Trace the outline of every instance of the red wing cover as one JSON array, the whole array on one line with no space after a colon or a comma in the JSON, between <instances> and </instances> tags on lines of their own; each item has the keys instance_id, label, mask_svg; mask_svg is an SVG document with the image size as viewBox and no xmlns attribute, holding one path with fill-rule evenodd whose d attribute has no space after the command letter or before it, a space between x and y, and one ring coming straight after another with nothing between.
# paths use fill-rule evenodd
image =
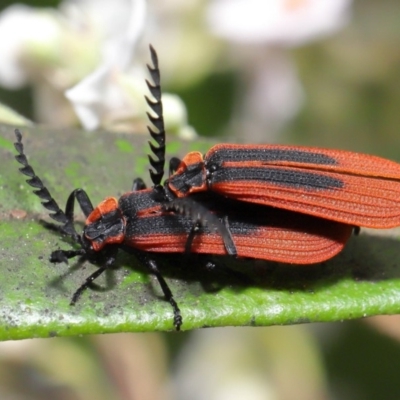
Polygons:
<instances>
[{"instance_id":1,"label":"red wing cover","mask_svg":"<svg viewBox=\"0 0 400 400\"><path fill-rule=\"evenodd\" d=\"M221 144L212 147L203 159L197 152L190 153L185 157L177 171L169 180L169 186L174 193L180 197L200 191L212 191L239 201L261 204L308 214L352 225L376 228L390 228L400 225L400 164L379 157L346 151L304 147L269 145L245 145Z\"/></svg>"},{"instance_id":2,"label":"red wing cover","mask_svg":"<svg viewBox=\"0 0 400 400\"><path fill-rule=\"evenodd\" d=\"M229 226L239 257L245 257L297 264L309 264L321 262L331 258L342 250L352 232L351 226L323 219L268 207L238 203L237 209L233 211L227 207L225 212L228 216ZM160 213L151 215L142 216L135 226L130 227L130 231L126 232L126 244L142 250L151 252L184 253L187 238L193 223L189 218L168 213ZM220 255L227 254L221 236L205 227L196 235L191 248L191 253L198 253Z\"/></svg>"}]
</instances>

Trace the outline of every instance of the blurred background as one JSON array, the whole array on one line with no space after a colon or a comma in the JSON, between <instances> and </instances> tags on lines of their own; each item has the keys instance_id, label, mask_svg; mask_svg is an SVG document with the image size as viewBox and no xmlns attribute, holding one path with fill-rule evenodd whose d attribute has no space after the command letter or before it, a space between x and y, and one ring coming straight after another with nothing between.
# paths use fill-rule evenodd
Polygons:
<instances>
[{"instance_id":1,"label":"blurred background","mask_svg":"<svg viewBox=\"0 0 400 400\"><path fill-rule=\"evenodd\" d=\"M3 0L0 5L0 122L19 124L39 123L56 128L81 127L87 130L104 129L114 132L145 132L145 64L149 62L148 43L152 43L159 54L168 132L186 140L196 140L196 136L208 136L220 141L272 143L291 143L340 148L373 153L400 161L400 3L388 0L171 0L164 2L153 0L80 0L12 2ZM0 399L192 399L196 400L255 399L316 399L399 399L400 318L383 316L361 321L284 327L211 329L179 334L124 334L77 338L59 338L0 343Z\"/></svg>"}]
</instances>

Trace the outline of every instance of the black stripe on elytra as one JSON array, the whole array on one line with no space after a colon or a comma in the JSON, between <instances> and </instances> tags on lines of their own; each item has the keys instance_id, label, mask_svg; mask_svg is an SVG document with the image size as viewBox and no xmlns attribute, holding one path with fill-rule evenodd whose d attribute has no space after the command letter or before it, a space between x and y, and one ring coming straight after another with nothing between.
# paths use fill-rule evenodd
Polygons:
<instances>
[{"instance_id":1,"label":"black stripe on elytra","mask_svg":"<svg viewBox=\"0 0 400 400\"><path fill-rule=\"evenodd\" d=\"M123 211L124 215L135 216L138 212L153 208L160 206L160 201L156 197L153 191L146 190L140 191L135 191L126 193L120 197L118 201L119 205L119 208ZM165 196L168 198L173 197L168 188L165 188Z\"/></svg>"},{"instance_id":2,"label":"black stripe on elytra","mask_svg":"<svg viewBox=\"0 0 400 400\"><path fill-rule=\"evenodd\" d=\"M236 236L246 236L255 234L260 230L269 229L273 227L311 233L315 232L320 234L322 226L326 232L327 237L334 236L339 223L322 219L308 215L280 209L273 207L264 206L237 201L227 198L221 199L221 201L212 200L209 204L206 200L205 204L218 214L228 218L229 228L234 240ZM133 224L126 225L126 238L130 237L135 238L156 234L161 235L188 235L193 225L193 221L189 217L171 214L169 215L158 215L141 217ZM210 230L206 227L202 227L200 232L204 234L210 234Z\"/></svg>"},{"instance_id":3,"label":"black stripe on elytra","mask_svg":"<svg viewBox=\"0 0 400 400\"><path fill-rule=\"evenodd\" d=\"M155 207L156 203L152 200L150 195L147 193L143 195L137 192L130 192L121 196L118 201L119 207L122 212L129 220L133 220L136 216L138 212L144 210Z\"/></svg>"},{"instance_id":4,"label":"black stripe on elytra","mask_svg":"<svg viewBox=\"0 0 400 400\"><path fill-rule=\"evenodd\" d=\"M151 216L139 218L136 224L131 224L126 226L125 238L137 238L141 236L156 235L170 236L179 235L188 236L193 226L193 221L189 218L173 215L169 215L167 216ZM231 216L228 216L229 222L229 229L232 235L248 235L260 228L260 223L254 221L254 223L242 220L238 220ZM198 234L211 234L211 231L206 227L200 227L200 230ZM265 220L263 227L272 225L270 221ZM214 232L212 233L218 235L218 233Z\"/></svg>"},{"instance_id":5,"label":"black stripe on elytra","mask_svg":"<svg viewBox=\"0 0 400 400\"><path fill-rule=\"evenodd\" d=\"M264 182L287 187L299 189L314 190L339 189L344 187L344 183L342 180L313 172L298 171L273 168L236 168L232 167L226 168L221 167L213 172L209 179L211 186L214 184L224 182L236 182L239 186L241 181L255 181Z\"/></svg>"},{"instance_id":6,"label":"black stripe on elytra","mask_svg":"<svg viewBox=\"0 0 400 400\"><path fill-rule=\"evenodd\" d=\"M221 204L214 203L211 207L219 215L223 215L228 217L229 225L229 229L232 235L246 235L259 229L260 225L265 226L271 226L271 224L276 217L271 218L272 212L272 208L255 205L254 206L228 200L223 213ZM137 238L141 236L155 235L161 235L171 236L178 235L188 236L193 226L193 220L189 217L183 215L169 214L158 215L151 215L137 218L134 224L126 224L125 238ZM199 234L210 234L211 232L206 225L200 228ZM231 203L235 205L232 209Z\"/></svg>"},{"instance_id":7,"label":"black stripe on elytra","mask_svg":"<svg viewBox=\"0 0 400 400\"><path fill-rule=\"evenodd\" d=\"M337 165L338 163L335 158L316 152L311 152L310 150L304 151L299 150L258 148L241 148L237 149L221 148L211 153L210 157L205 156L208 163L214 163L219 165L223 162L242 162L253 161L268 162L281 161L312 164L325 165Z\"/></svg>"},{"instance_id":8,"label":"black stripe on elytra","mask_svg":"<svg viewBox=\"0 0 400 400\"><path fill-rule=\"evenodd\" d=\"M179 235L183 234L188 235L193 227L193 223L192 219L188 217L170 214L172 215L153 215L138 218L135 224L130 224L126 226L126 237L132 237L136 238L138 237L156 234L169 236L170 235ZM206 233L211 233L206 227L201 227L199 232Z\"/></svg>"}]
</instances>

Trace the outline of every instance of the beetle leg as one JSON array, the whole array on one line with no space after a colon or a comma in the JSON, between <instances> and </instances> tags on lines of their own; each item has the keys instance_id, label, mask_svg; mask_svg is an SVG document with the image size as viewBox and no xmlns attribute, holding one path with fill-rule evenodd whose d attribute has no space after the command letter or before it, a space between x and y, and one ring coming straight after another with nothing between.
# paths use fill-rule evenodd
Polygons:
<instances>
[{"instance_id":1,"label":"beetle leg","mask_svg":"<svg viewBox=\"0 0 400 400\"><path fill-rule=\"evenodd\" d=\"M223 218L223 222L207 208L192 199L185 197L187 198L178 198L171 201L169 203L163 204L162 208L166 211L173 211L179 214L189 216L193 222L193 226L189 234L185 249L190 249L194 238L198 231L198 226L208 226L208 228L217 231L221 236L223 240L227 254L234 256L236 256L237 252L235 244L230 231L227 219Z\"/></svg>"}]
</instances>

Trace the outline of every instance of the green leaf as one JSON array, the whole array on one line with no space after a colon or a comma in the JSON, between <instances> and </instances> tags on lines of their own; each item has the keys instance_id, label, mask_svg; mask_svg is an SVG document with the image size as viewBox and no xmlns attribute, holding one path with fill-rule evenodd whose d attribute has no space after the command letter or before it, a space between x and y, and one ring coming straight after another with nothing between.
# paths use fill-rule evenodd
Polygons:
<instances>
[{"instance_id":1,"label":"green leaf","mask_svg":"<svg viewBox=\"0 0 400 400\"><path fill-rule=\"evenodd\" d=\"M164 299L156 281L130 256L121 254L115 267L97 280L97 288L87 290L74 308L69 305L70 297L88 275L96 270L96 266L88 263L52 264L47 260L51 251L58 248L69 249L72 245L46 223L50 221L39 200L24 181L25 177L19 173L12 146L14 139L13 127L0 126L0 265L2 278L0 285L0 340L113 332L167 330L173 330L171 307ZM241 279L241 275L227 274L204 270L181 256L167 258L162 268L163 273L183 313L183 330L209 326L244 325L260 326L321 321L334 321L383 314L394 314L400 312L400 273L398 231L382 232L363 231L360 236L352 238L344 251L334 259L318 265L296 266L247 260L217 260L246 275L248 279ZM62 208L70 192L77 187L85 188L94 204L109 196L119 196L131 188L133 177L148 177L148 138L143 136L72 131L49 131L37 128L23 128L25 150L31 164ZM181 155L194 148L204 152L210 143L178 143L175 138L170 147ZM83 222L82 214L77 217Z\"/></svg>"}]
</instances>

